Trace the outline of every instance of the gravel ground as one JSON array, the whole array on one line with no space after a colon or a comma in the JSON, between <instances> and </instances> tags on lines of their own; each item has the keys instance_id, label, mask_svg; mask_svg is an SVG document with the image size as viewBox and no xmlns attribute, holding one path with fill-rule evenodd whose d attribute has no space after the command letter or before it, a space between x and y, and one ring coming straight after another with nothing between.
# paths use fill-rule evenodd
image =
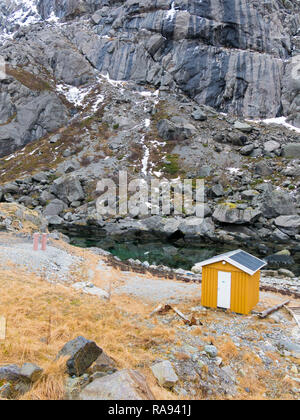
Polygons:
<instances>
[{"instance_id":1,"label":"gravel ground","mask_svg":"<svg viewBox=\"0 0 300 420\"><path fill-rule=\"evenodd\" d=\"M158 302L179 303L185 299L194 298L201 295L201 289L199 284L189 283L182 283L178 281L152 279L148 279L143 276L139 276L131 272L122 272L122 280L126 281L123 285L114 289L114 293L121 294L125 294L140 298L153 302Z\"/></svg>"},{"instance_id":2,"label":"gravel ground","mask_svg":"<svg viewBox=\"0 0 300 420\"><path fill-rule=\"evenodd\" d=\"M32 243L6 243L5 245L1 243L0 252L1 265L5 268L5 263L10 262L8 261L23 267L32 272L39 274L44 273L44 274L48 280L54 280L56 278L60 281L67 281L70 268L76 264L80 263L82 259L71 255L65 251L52 246L48 246L46 251L33 251Z\"/></svg>"}]
</instances>

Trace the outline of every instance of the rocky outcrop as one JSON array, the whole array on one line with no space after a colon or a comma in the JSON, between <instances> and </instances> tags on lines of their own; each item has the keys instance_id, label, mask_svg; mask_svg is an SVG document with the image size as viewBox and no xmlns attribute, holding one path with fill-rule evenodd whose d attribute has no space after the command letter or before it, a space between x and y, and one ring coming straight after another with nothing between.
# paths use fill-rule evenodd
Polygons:
<instances>
[{"instance_id":1,"label":"rocky outcrop","mask_svg":"<svg viewBox=\"0 0 300 420\"><path fill-rule=\"evenodd\" d=\"M194 0L158 0L154 2L129 0L123 2L98 0L70 0L64 1L36 0L32 2L7 0L1 4L0 38L6 42L0 49L0 54L11 68L8 78L0 82L0 156L6 155L28 143L38 139L66 124L73 110L68 108L58 93L65 85L78 87L96 82L95 70L116 80L131 80L139 84L151 84L163 91L172 89L182 92L200 104L208 105L220 111L254 118L273 117L285 114L293 123L298 124L297 107L298 84L296 67L298 62L295 57L298 51L299 5L281 0L264 3L246 0L212 0L201 2ZM190 137L191 126L183 130L183 138ZM173 137L174 126L164 129ZM206 119L196 115L196 120ZM61 25L61 19L67 24Z\"/></svg>"}]
</instances>

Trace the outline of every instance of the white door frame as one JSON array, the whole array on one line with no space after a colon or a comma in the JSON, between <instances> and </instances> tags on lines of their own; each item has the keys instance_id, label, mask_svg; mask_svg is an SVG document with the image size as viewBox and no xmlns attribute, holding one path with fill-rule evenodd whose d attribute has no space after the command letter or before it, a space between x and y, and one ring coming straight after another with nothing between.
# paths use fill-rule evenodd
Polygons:
<instances>
[{"instance_id":1,"label":"white door frame","mask_svg":"<svg viewBox=\"0 0 300 420\"><path fill-rule=\"evenodd\" d=\"M217 302L217 306L221 308L229 309L231 306L231 272L228 272L218 271L218 281Z\"/></svg>"}]
</instances>

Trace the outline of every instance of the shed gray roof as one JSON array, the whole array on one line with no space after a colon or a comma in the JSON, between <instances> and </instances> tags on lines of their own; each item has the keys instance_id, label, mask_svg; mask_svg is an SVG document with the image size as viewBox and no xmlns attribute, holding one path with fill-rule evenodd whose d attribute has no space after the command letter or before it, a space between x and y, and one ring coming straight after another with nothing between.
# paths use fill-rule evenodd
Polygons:
<instances>
[{"instance_id":1,"label":"shed gray roof","mask_svg":"<svg viewBox=\"0 0 300 420\"><path fill-rule=\"evenodd\" d=\"M254 274L263 267L268 264L266 262L240 249L232 251L219 255L207 260L201 262L197 264L198 267L202 267L211 264L221 261L225 261L240 269L250 275Z\"/></svg>"}]
</instances>

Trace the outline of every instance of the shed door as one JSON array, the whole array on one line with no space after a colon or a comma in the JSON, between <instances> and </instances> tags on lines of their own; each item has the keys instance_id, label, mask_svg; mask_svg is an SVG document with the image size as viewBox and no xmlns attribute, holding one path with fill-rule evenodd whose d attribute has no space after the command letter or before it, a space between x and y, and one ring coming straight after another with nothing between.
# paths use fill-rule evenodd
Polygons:
<instances>
[{"instance_id":1,"label":"shed door","mask_svg":"<svg viewBox=\"0 0 300 420\"><path fill-rule=\"evenodd\" d=\"M230 308L231 304L231 273L229 272L225 272L219 271L218 274L218 291L217 306L221 308L226 308L226 309Z\"/></svg>"}]
</instances>

